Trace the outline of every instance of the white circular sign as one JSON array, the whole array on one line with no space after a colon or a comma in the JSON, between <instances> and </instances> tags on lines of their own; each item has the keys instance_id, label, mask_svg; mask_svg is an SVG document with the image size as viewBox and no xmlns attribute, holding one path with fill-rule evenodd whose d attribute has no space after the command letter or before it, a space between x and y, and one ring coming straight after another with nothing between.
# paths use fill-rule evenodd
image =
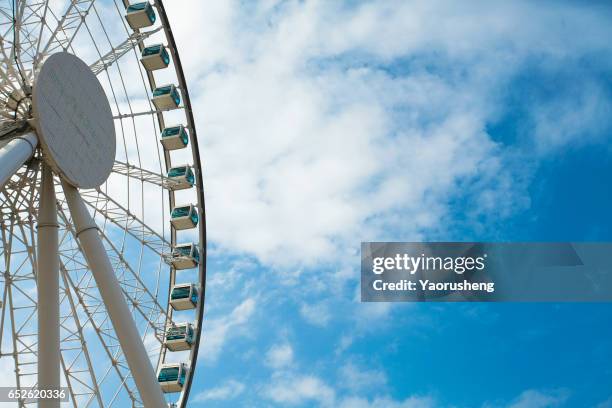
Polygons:
<instances>
[{"instance_id":1,"label":"white circular sign","mask_svg":"<svg viewBox=\"0 0 612 408\"><path fill-rule=\"evenodd\" d=\"M50 56L44 63L36 79L33 89L33 109L37 132L45 156L51 167L73 185L80 188L95 188L104 183L111 171L115 158L116 144L115 127L109 102L101 85L87 64L72 54L62 52Z\"/></svg>"}]
</instances>

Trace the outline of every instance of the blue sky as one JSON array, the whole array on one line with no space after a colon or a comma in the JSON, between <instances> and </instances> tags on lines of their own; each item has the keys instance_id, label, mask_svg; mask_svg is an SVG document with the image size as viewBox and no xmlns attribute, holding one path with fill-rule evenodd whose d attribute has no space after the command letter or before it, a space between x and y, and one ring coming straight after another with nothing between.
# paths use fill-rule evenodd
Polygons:
<instances>
[{"instance_id":1,"label":"blue sky","mask_svg":"<svg viewBox=\"0 0 612 408\"><path fill-rule=\"evenodd\" d=\"M318 1L200 2L192 0L168 5L195 105L204 163L210 245L207 317L192 405L214 407L342 407L347 408L514 407L612 407L612 350L611 305L599 304L360 304L358 294L359 242L385 240L610 241L612 228L612 148L612 7L605 2L487 2L399 1L333 2Z\"/></svg>"}]
</instances>

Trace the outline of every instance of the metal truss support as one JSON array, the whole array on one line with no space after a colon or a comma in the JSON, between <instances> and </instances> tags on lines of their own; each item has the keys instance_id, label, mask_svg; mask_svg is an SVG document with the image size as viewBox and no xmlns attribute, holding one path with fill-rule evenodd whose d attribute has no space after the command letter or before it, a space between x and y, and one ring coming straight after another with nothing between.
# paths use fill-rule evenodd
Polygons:
<instances>
[{"instance_id":1,"label":"metal truss support","mask_svg":"<svg viewBox=\"0 0 612 408\"><path fill-rule=\"evenodd\" d=\"M59 271L58 230L56 198L52 172L48 165L43 162L38 223L38 250L37 264L38 312L38 385L40 390L54 390L60 388L60 319L59 296ZM59 399L40 399L38 408L60 408L60 403Z\"/></svg>"},{"instance_id":2,"label":"metal truss support","mask_svg":"<svg viewBox=\"0 0 612 408\"><path fill-rule=\"evenodd\" d=\"M10 139L4 146L0 147L0 190L4 185L15 173L33 154L38 143L38 137L33 133L30 133Z\"/></svg>"},{"instance_id":3,"label":"metal truss support","mask_svg":"<svg viewBox=\"0 0 612 408\"><path fill-rule=\"evenodd\" d=\"M62 185L66 199L76 230L76 235L80 243L89 267L93 275L117 336L140 395L145 407L150 408L161 408L166 407L165 401L154 371L133 319L131 313L104 247L96 225L77 189L62 179Z\"/></svg>"}]
</instances>

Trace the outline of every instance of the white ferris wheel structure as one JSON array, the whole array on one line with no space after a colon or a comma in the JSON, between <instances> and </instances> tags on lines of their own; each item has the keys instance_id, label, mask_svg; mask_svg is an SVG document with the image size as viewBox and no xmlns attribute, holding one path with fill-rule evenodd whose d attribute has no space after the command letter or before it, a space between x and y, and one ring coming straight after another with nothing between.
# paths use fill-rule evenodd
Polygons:
<instances>
[{"instance_id":1,"label":"white ferris wheel structure","mask_svg":"<svg viewBox=\"0 0 612 408\"><path fill-rule=\"evenodd\" d=\"M0 0L0 386L16 389L67 390L66 401L20 395L6 406L31 407L105 407L186 408L194 376L202 329L206 274L206 231L202 171L192 107L175 40L162 1L94 0Z\"/></svg>"}]
</instances>

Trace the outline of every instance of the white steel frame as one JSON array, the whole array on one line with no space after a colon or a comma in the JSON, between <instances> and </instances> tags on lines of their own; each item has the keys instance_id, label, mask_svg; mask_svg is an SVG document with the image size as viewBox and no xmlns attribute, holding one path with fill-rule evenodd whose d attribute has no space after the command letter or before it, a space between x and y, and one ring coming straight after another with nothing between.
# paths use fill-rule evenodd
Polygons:
<instances>
[{"instance_id":1,"label":"white steel frame","mask_svg":"<svg viewBox=\"0 0 612 408\"><path fill-rule=\"evenodd\" d=\"M192 108L175 41L161 0L152 0L158 19L154 26L133 31L122 18L128 0L112 0L115 16L123 27L123 35L107 29L108 9L96 6L96 0L69 0L66 10L58 10L49 0L0 0L0 223L0 361L12 367L15 387L37 386L43 390L67 385L72 407L165 407L170 403L186 408L196 364L203 320L206 268L206 232L200 158ZM122 197L117 196L117 184L79 191L51 171L40 148L32 121L30 96L36 80L36 74L48 56L59 51L88 55L91 69L106 86L116 126L118 146L123 144L123 156L119 154L110 176L121 181ZM174 182L164 175L173 165L185 162L184 156L175 163L174 153L164 149L157 139L169 116L173 124L179 119L189 133L190 165L197 179L191 200L199 211L200 223L189 236L198 246L201 261L188 282L196 283L200 299L190 321L196 330L195 345L180 360L190 366L183 391L171 396L162 394L155 371L172 357L164 346L166 328L186 318L169 305L169 292L177 280L177 271L163 262L180 239L170 222L169 211L175 204ZM173 72L173 82L181 94L182 104L172 112L156 110L150 100L159 73L145 70L139 62L141 49L153 43L164 43L172 58L166 73ZM156 218L147 217L145 193L154 190L164 199ZM152 167L139 153L143 144L155 142L158 162ZM38 407L57 408L60 402L49 400L38 403ZM133 80L141 80L140 98L134 95ZM33 406L35 402L19 399L18 407ZM141 129L144 122L153 131L144 135ZM157 264L151 277L151 259Z\"/></svg>"}]
</instances>

